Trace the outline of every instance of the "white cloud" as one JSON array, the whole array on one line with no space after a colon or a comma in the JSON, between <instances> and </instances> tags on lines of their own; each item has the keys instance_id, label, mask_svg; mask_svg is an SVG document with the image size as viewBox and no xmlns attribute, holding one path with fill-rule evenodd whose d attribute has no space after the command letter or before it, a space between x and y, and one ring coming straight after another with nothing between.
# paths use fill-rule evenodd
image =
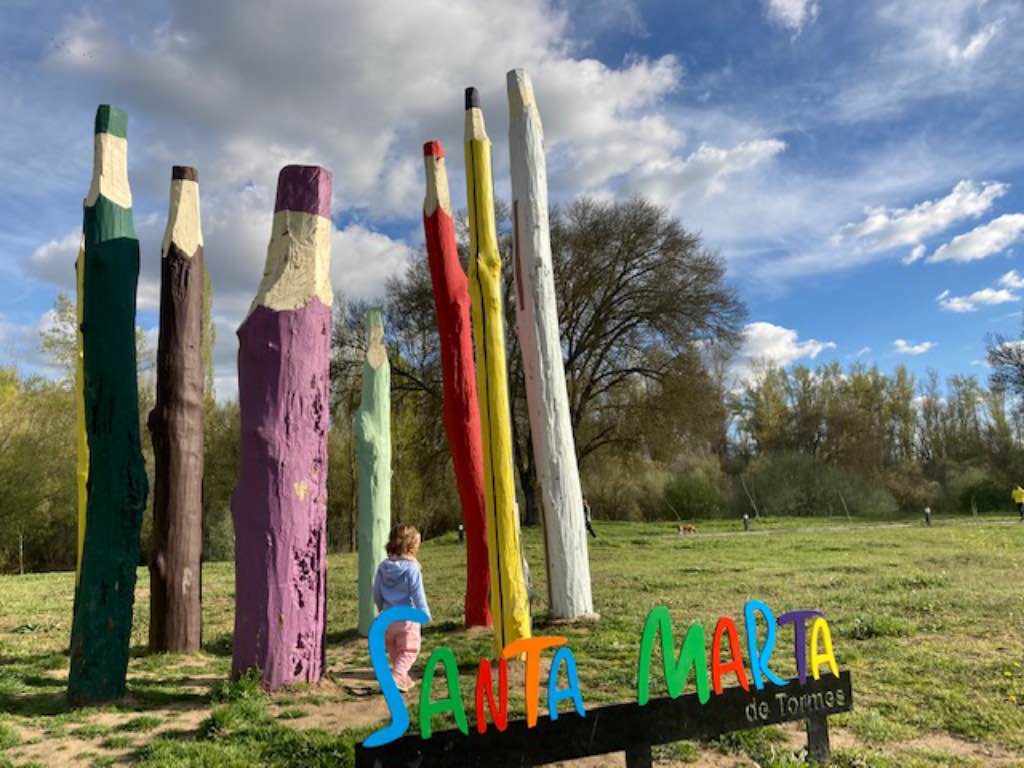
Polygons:
<instances>
[{"instance_id":1,"label":"white cloud","mask_svg":"<svg viewBox=\"0 0 1024 768\"><path fill-rule=\"evenodd\" d=\"M893 343L893 353L915 356L923 354L934 348L938 344L935 342L927 341L914 344L903 339L895 339Z\"/></svg>"},{"instance_id":2,"label":"white cloud","mask_svg":"<svg viewBox=\"0 0 1024 768\"><path fill-rule=\"evenodd\" d=\"M371 4L346 0L319 5L314 24L285 0L263 3L258 14L238 0L204 3L194 0L172 1L170 20L151 31L120 29L117 17L80 16L68 19L48 63L54 69L103 83L127 108L139 110L160 130L160 145L149 149L172 160L185 152L201 170L225 185L250 183L268 187L283 162L319 161L336 169L335 208L372 208L377 216L409 217L417 212L422 194L420 147L425 138L441 138L457 155L461 143L463 86L477 84L495 143L495 168L500 177L507 165L502 138L506 121L505 69L520 65L531 71L543 117L555 183L590 190L653 159L672 156L684 144L681 132L661 113L660 102L680 86L683 72L676 56L629 57L619 68L573 54L568 37L571 25L566 12L541 0L483 5L469 0L383 0Z\"/></svg>"},{"instance_id":3,"label":"white cloud","mask_svg":"<svg viewBox=\"0 0 1024 768\"><path fill-rule=\"evenodd\" d=\"M917 244L912 250L903 260L903 264L911 264L920 260L924 255L926 251L926 247L922 244Z\"/></svg>"},{"instance_id":4,"label":"white cloud","mask_svg":"<svg viewBox=\"0 0 1024 768\"><path fill-rule=\"evenodd\" d=\"M939 247L926 261L932 263L947 261L968 262L982 259L1000 252L1024 238L1024 214L1004 214L963 234L956 236L949 242Z\"/></svg>"},{"instance_id":5,"label":"white cloud","mask_svg":"<svg viewBox=\"0 0 1024 768\"><path fill-rule=\"evenodd\" d=\"M1024 20L1018 0L889 0L870 5L874 8L869 62L858 68L845 68L840 82L834 84L835 97L833 101L837 116L848 122L877 119L897 119L911 108L937 98L976 99L981 93L995 93L991 104L1007 92L1016 90L1021 53L1020 36ZM1014 101L1011 96L1004 101L1008 105Z\"/></svg>"},{"instance_id":6,"label":"white cloud","mask_svg":"<svg viewBox=\"0 0 1024 768\"><path fill-rule=\"evenodd\" d=\"M829 341L824 342L814 339L800 340L796 330L766 322L749 323L743 330L744 339L733 365L732 374L734 379L741 381L749 378L757 364L766 361L781 366L786 366L800 359L816 359L823 351L836 349L836 343Z\"/></svg>"},{"instance_id":7,"label":"white cloud","mask_svg":"<svg viewBox=\"0 0 1024 768\"><path fill-rule=\"evenodd\" d=\"M79 227L66 234L63 238L50 240L37 247L28 258L26 266L30 274L41 280L55 285L67 291L74 291L76 283L75 265L81 242L81 228Z\"/></svg>"},{"instance_id":8,"label":"white cloud","mask_svg":"<svg viewBox=\"0 0 1024 768\"><path fill-rule=\"evenodd\" d=\"M864 346L855 353L849 357L858 359L863 357L871 352L872 348L869 346Z\"/></svg>"},{"instance_id":9,"label":"white cloud","mask_svg":"<svg viewBox=\"0 0 1024 768\"><path fill-rule=\"evenodd\" d=\"M413 250L403 242L392 239L385 235L367 229L360 225L352 225L342 230L335 230L332 242L332 282L335 290L343 290L347 298L370 299L382 296L385 281L392 276L402 274L414 256Z\"/></svg>"},{"instance_id":10,"label":"white cloud","mask_svg":"<svg viewBox=\"0 0 1024 768\"><path fill-rule=\"evenodd\" d=\"M951 62L958 64L971 62L979 58L989 44L995 37L1005 22L1005 18L1001 18L986 25L972 35L962 46L954 42L948 46L948 56Z\"/></svg>"},{"instance_id":11,"label":"white cloud","mask_svg":"<svg viewBox=\"0 0 1024 768\"><path fill-rule=\"evenodd\" d=\"M999 285L1012 290L1018 290L1024 288L1024 278L1015 270L1011 270L1001 276L998 282Z\"/></svg>"},{"instance_id":12,"label":"white cloud","mask_svg":"<svg viewBox=\"0 0 1024 768\"><path fill-rule=\"evenodd\" d=\"M18 367L23 373L32 374L42 373L52 375L57 371L43 353L40 344L42 331L53 325L55 318L54 312L51 308L38 317L34 322L24 323L12 321L0 313L0 362Z\"/></svg>"},{"instance_id":13,"label":"white cloud","mask_svg":"<svg viewBox=\"0 0 1024 768\"><path fill-rule=\"evenodd\" d=\"M806 23L812 22L816 17L819 11L819 6L817 0L767 0L765 9L767 17L773 22L798 33Z\"/></svg>"},{"instance_id":14,"label":"white cloud","mask_svg":"<svg viewBox=\"0 0 1024 768\"><path fill-rule=\"evenodd\" d=\"M936 299L942 309L951 312L960 313L975 312L979 306L988 305L996 305L1016 301L1020 298L1005 288L994 289L986 288L974 292L966 296L952 296L949 290L943 291Z\"/></svg>"},{"instance_id":15,"label":"white cloud","mask_svg":"<svg viewBox=\"0 0 1024 768\"><path fill-rule=\"evenodd\" d=\"M748 170L775 157L786 148L786 143L775 139L760 139L742 142L728 149L702 143L698 149L685 158L671 156L648 160L633 170L627 183L627 189L644 194L662 202L670 201L692 193L707 198L722 194L726 189L725 181L728 177Z\"/></svg>"},{"instance_id":16,"label":"white cloud","mask_svg":"<svg viewBox=\"0 0 1024 768\"><path fill-rule=\"evenodd\" d=\"M980 216L992 206L993 202L1007 192L1008 185L996 182L983 182L980 186L969 180L960 180L948 195L942 198L924 201L910 208L868 207L863 221L842 226L832 237L832 243L837 246L845 244L870 252L879 252L901 246L918 246L927 237L940 233L959 221ZM911 261L920 258L921 252L915 248L911 255Z\"/></svg>"}]
</instances>

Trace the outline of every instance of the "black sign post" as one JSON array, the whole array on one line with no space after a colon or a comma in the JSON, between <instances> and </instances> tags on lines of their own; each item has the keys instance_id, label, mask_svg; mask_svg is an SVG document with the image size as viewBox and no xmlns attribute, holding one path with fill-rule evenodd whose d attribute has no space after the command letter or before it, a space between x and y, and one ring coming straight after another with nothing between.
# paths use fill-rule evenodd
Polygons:
<instances>
[{"instance_id":1,"label":"black sign post","mask_svg":"<svg viewBox=\"0 0 1024 768\"><path fill-rule=\"evenodd\" d=\"M819 762L829 757L828 716L852 709L852 689L849 671L837 677L827 673L818 680L808 679L803 685L791 680L786 686L767 685L762 691L728 688L701 705L696 694L653 699L643 706L634 703L603 706L588 710L584 718L574 713L560 714L557 720L542 719L530 730L523 719L509 723L506 731L498 732L492 724L482 736L472 729L467 736L456 729L437 732L425 741L413 733L381 747L356 746L356 768L530 768L558 761L625 751L628 768L641 768L652 764L651 747L687 739L709 739L727 733L761 726L803 720L807 721L808 755Z\"/></svg>"}]
</instances>

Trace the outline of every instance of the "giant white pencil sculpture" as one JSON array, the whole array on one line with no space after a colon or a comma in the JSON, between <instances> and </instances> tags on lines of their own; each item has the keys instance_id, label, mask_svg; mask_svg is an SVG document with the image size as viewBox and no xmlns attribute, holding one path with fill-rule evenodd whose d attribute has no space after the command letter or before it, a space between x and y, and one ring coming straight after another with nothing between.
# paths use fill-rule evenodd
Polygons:
<instances>
[{"instance_id":1,"label":"giant white pencil sculpture","mask_svg":"<svg viewBox=\"0 0 1024 768\"><path fill-rule=\"evenodd\" d=\"M517 331L523 360L531 436L542 500L550 609L553 618L574 619L593 613L591 583L581 489L569 409L557 311L549 233L547 184L542 125L528 74L522 70L512 70L507 75L510 122L509 142L512 189L513 247Z\"/></svg>"}]
</instances>

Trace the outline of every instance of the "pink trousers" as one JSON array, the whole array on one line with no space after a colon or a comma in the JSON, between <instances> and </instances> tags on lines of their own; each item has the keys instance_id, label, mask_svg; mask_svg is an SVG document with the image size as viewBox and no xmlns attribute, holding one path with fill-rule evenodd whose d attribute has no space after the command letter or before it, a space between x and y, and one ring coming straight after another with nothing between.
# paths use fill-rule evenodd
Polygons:
<instances>
[{"instance_id":1,"label":"pink trousers","mask_svg":"<svg viewBox=\"0 0 1024 768\"><path fill-rule=\"evenodd\" d=\"M385 632L385 645L391 663L393 676L397 683L408 682L408 673L415 661L421 648L421 638L420 627L419 623L406 621L391 624Z\"/></svg>"}]
</instances>

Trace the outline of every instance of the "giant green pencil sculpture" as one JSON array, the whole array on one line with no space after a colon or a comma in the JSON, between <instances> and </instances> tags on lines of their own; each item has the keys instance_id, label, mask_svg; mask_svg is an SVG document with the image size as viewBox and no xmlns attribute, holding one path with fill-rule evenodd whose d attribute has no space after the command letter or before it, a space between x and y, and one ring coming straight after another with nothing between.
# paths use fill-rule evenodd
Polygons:
<instances>
[{"instance_id":1,"label":"giant green pencil sculpture","mask_svg":"<svg viewBox=\"0 0 1024 768\"><path fill-rule=\"evenodd\" d=\"M74 704L114 699L124 694L128 661L141 524L148 489L140 442L135 339L136 290L139 268L139 244L134 231L127 168L126 113L103 104L96 112L92 182L84 207L84 259L82 305L84 411L89 450L89 486L79 583L76 590L70 654L69 699Z\"/></svg>"},{"instance_id":2,"label":"giant green pencil sculpture","mask_svg":"<svg viewBox=\"0 0 1024 768\"><path fill-rule=\"evenodd\" d=\"M361 404L354 420L354 430L358 461L358 537L359 609L358 632L366 636L377 612L371 594L376 567L385 557L385 550L390 528L391 470L390 399L390 369L385 348L382 315L378 308L367 313L367 353L363 373Z\"/></svg>"}]
</instances>

